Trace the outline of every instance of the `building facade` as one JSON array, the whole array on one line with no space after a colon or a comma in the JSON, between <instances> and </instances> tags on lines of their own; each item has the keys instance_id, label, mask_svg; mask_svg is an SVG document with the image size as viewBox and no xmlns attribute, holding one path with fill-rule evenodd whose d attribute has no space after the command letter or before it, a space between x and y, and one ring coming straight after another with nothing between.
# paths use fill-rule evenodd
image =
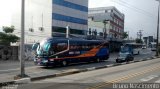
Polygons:
<instances>
[{"instance_id":1,"label":"building facade","mask_svg":"<svg viewBox=\"0 0 160 89\"><path fill-rule=\"evenodd\" d=\"M144 44L148 47L151 45L149 44L156 42L156 38L155 40L154 36L149 36L147 37L143 37Z\"/></svg>"},{"instance_id":2,"label":"building facade","mask_svg":"<svg viewBox=\"0 0 160 89\"><path fill-rule=\"evenodd\" d=\"M88 24L88 29L91 30L96 30L99 34L99 36L104 36L105 34L106 38L111 39L117 39L122 40L122 35L124 31L124 18L125 18L124 14L119 11L114 7L102 7L100 8L93 8L89 9Z\"/></svg>"},{"instance_id":3,"label":"building facade","mask_svg":"<svg viewBox=\"0 0 160 89\"><path fill-rule=\"evenodd\" d=\"M98 8L93 8L89 9L88 24L88 35L89 35L88 37L92 39L95 39L95 35L96 35L96 39L104 39L109 41L110 43L110 51L112 52L119 51L119 50L121 46L123 41L122 36L124 32L124 18L125 18L124 14L119 11L114 7L102 7ZM95 33L97 34L94 34Z\"/></svg>"},{"instance_id":4,"label":"building facade","mask_svg":"<svg viewBox=\"0 0 160 89\"><path fill-rule=\"evenodd\" d=\"M86 32L88 28L88 0L26 0L26 4L25 24L25 42L27 43L31 43L38 42L47 37L65 37L66 33L66 27L69 26L70 28L70 32L71 36L76 37L84 37ZM15 26L16 29L14 33L20 36L20 20L20 9L18 11L13 14L12 25ZM19 8L22 8L20 6L19 4Z\"/></svg>"}]
</instances>

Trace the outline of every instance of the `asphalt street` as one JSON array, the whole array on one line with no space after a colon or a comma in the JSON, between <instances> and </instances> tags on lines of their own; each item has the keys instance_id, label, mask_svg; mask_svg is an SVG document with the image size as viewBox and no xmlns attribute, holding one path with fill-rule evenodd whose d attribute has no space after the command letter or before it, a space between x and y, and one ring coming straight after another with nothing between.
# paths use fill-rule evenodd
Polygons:
<instances>
[{"instance_id":1,"label":"asphalt street","mask_svg":"<svg viewBox=\"0 0 160 89\"><path fill-rule=\"evenodd\" d=\"M32 61L26 61L25 66L26 66L25 70L26 74L33 77L49 75L53 74L58 73L74 70L89 68L97 67L105 65L108 65L116 63L115 60L118 56L118 53L114 53L110 54L110 56L109 60L105 61L106 62L94 63L88 63L76 64L65 67L60 67L48 68L37 66L36 67ZM20 73L19 68L19 63L18 61L14 61L8 62L10 61L6 61L4 62L0 62L0 82L6 81L13 80L13 76L18 75ZM141 55L135 55L135 60L143 60L144 58L148 58L154 56L155 54L155 52L153 52L149 49L143 49L140 54Z\"/></svg>"},{"instance_id":2,"label":"asphalt street","mask_svg":"<svg viewBox=\"0 0 160 89\"><path fill-rule=\"evenodd\" d=\"M5 73L6 71L9 72L7 71L19 70L17 69L21 66L19 66L19 61L0 61L0 74L3 73ZM155 52L153 52L149 49L143 49L140 54L141 55L135 55L135 60L141 60L142 59L151 57L155 55ZM107 63L112 64L110 63L115 63L115 59L118 57L118 53L112 53L111 52L110 57L107 61ZM26 61L25 63L25 67L28 68L33 67L31 68L36 67L38 66L34 65L33 61ZM88 64L85 66L92 66L92 64ZM76 66L80 66L78 65L73 65Z\"/></svg>"},{"instance_id":3,"label":"asphalt street","mask_svg":"<svg viewBox=\"0 0 160 89\"><path fill-rule=\"evenodd\" d=\"M132 86L132 89L137 89L137 87L141 89L144 89L144 87L148 89L154 89L151 87L158 87L155 89L159 89L160 87L160 59L155 59L153 60L152 60L141 62L125 65L114 67L113 67L102 69L86 72L59 77L46 79L39 81L32 82L32 83L19 86L18 88L29 89L33 88L36 89L110 89L114 87L114 89L116 88L119 89L124 89L124 87L126 87L125 89L131 89ZM156 85L152 85L156 83L158 84ZM136 85L137 84L139 85Z\"/></svg>"}]
</instances>

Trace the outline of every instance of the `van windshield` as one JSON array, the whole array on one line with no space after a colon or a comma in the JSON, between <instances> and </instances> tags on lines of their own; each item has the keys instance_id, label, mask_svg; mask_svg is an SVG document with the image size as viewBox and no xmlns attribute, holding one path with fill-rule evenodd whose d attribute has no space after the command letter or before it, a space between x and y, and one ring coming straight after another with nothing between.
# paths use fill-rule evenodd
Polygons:
<instances>
[{"instance_id":1,"label":"van windshield","mask_svg":"<svg viewBox=\"0 0 160 89\"><path fill-rule=\"evenodd\" d=\"M121 51L122 53L129 52L129 47L127 46L123 46L125 47L121 47Z\"/></svg>"},{"instance_id":2,"label":"van windshield","mask_svg":"<svg viewBox=\"0 0 160 89\"><path fill-rule=\"evenodd\" d=\"M128 54L123 53L118 56L122 58L128 57L127 56Z\"/></svg>"}]
</instances>

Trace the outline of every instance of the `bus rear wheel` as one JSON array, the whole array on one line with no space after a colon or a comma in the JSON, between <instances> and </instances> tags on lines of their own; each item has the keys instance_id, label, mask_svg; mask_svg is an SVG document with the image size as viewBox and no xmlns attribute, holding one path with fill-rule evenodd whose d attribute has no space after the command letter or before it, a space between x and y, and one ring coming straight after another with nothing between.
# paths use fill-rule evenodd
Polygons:
<instances>
[{"instance_id":1,"label":"bus rear wheel","mask_svg":"<svg viewBox=\"0 0 160 89\"><path fill-rule=\"evenodd\" d=\"M98 63L99 61L100 63L100 59L98 58L94 61Z\"/></svg>"},{"instance_id":2,"label":"bus rear wheel","mask_svg":"<svg viewBox=\"0 0 160 89\"><path fill-rule=\"evenodd\" d=\"M61 63L62 66L67 66L68 64L66 60L63 60Z\"/></svg>"}]
</instances>

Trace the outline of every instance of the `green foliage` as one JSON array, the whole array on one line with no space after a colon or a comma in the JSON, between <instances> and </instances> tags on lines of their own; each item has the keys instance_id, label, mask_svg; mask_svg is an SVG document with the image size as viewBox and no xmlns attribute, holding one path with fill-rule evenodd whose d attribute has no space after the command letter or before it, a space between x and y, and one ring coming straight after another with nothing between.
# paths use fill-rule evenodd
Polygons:
<instances>
[{"instance_id":1,"label":"green foliage","mask_svg":"<svg viewBox=\"0 0 160 89\"><path fill-rule=\"evenodd\" d=\"M135 43L142 43L144 42L140 39L138 37L135 41L137 42Z\"/></svg>"},{"instance_id":2,"label":"green foliage","mask_svg":"<svg viewBox=\"0 0 160 89\"><path fill-rule=\"evenodd\" d=\"M19 39L20 38L15 35L11 33L13 33L15 29L14 30L14 26L10 26L12 27L3 27L3 31L5 32L0 32L0 44L9 45L11 41L13 43L14 43L18 41Z\"/></svg>"},{"instance_id":3,"label":"green foliage","mask_svg":"<svg viewBox=\"0 0 160 89\"><path fill-rule=\"evenodd\" d=\"M9 27L5 26L3 26L3 31L6 33L13 33L15 29L14 26Z\"/></svg>"},{"instance_id":4,"label":"green foliage","mask_svg":"<svg viewBox=\"0 0 160 89\"><path fill-rule=\"evenodd\" d=\"M126 32L125 31L122 35L123 39L127 38L128 37L128 33Z\"/></svg>"}]
</instances>

